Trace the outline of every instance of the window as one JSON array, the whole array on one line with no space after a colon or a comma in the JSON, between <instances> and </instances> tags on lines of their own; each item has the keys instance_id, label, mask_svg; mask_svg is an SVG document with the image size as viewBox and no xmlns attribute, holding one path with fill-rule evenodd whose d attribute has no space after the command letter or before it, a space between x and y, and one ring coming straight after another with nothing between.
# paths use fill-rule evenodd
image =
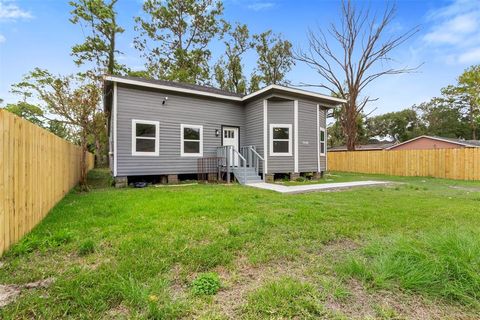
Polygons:
<instances>
[{"instance_id":1,"label":"window","mask_svg":"<svg viewBox=\"0 0 480 320\"><path fill-rule=\"evenodd\" d=\"M195 125L191 125L181 124L181 156L203 156L203 126Z\"/></svg>"},{"instance_id":2,"label":"window","mask_svg":"<svg viewBox=\"0 0 480 320\"><path fill-rule=\"evenodd\" d=\"M324 128L320 128L319 133L319 140L320 154L321 156L325 156L326 152L326 131Z\"/></svg>"},{"instance_id":3,"label":"window","mask_svg":"<svg viewBox=\"0 0 480 320\"><path fill-rule=\"evenodd\" d=\"M159 156L159 121L136 120L132 120L132 155L139 156Z\"/></svg>"},{"instance_id":4,"label":"window","mask_svg":"<svg viewBox=\"0 0 480 320\"><path fill-rule=\"evenodd\" d=\"M270 156L292 156L292 138L291 140L292 124L270 124Z\"/></svg>"}]
</instances>

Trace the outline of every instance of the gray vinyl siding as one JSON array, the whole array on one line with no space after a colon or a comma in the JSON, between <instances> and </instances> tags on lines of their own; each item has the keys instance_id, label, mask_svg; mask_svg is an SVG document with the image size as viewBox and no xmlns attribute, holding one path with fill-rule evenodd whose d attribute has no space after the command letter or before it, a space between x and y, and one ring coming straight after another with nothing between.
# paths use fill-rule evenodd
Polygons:
<instances>
[{"instance_id":1,"label":"gray vinyl siding","mask_svg":"<svg viewBox=\"0 0 480 320\"><path fill-rule=\"evenodd\" d=\"M309 101L304 101L300 100L298 103L298 122L299 126L298 133L298 150L299 154L298 159L299 172L314 172L318 171L318 162L317 143L318 139L317 134L317 103Z\"/></svg>"},{"instance_id":2,"label":"gray vinyl siding","mask_svg":"<svg viewBox=\"0 0 480 320\"><path fill-rule=\"evenodd\" d=\"M242 145L251 145L255 146L258 153L264 158L263 127L263 99L260 100L252 101L245 106L245 143L242 143ZM263 170L263 168L260 164L260 170Z\"/></svg>"},{"instance_id":3,"label":"gray vinyl siding","mask_svg":"<svg viewBox=\"0 0 480 320\"><path fill-rule=\"evenodd\" d=\"M181 157L181 124L203 125L203 157L216 156L216 148L221 145L221 134L216 138L215 129L221 130L222 125L240 126L240 143L245 142L245 114L243 104L214 99L203 98L158 91L153 91L118 85L117 119L117 176L197 173L197 157ZM159 121L159 156L132 156L132 119L155 121ZM168 97L167 103L162 105L163 97Z\"/></svg>"},{"instance_id":4,"label":"gray vinyl siding","mask_svg":"<svg viewBox=\"0 0 480 320\"><path fill-rule=\"evenodd\" d=\"M281 100L283 101L268 100L267 111L267 148L270 149L270 128L270 124L292 124L292 130L291 134L292 142L292 156L270 156L270 150L266 152L268 158L267 169L268 173L285 173L294 172L294 130L295 132L294 123L294 100Z\"/></svg>"},{"instance_id":5,"label":"gray vinyl siding","mask_svg":"<svg viewBox=\"0 0 480 320\"><path fill-rule=\"evenodd\" d=\"M326 139L327 140L328 133L327 130L326 120L327 116L327 109L325 108L320 107L319 118L319 127L322 128L322 127L325 129ZM327 161L326 156L321 156L320 159L320 171L326 171L327 169ZM327 144L326 142L325 146L327 153L328 151ZM319 136L318 139L320 138Z\"/></svg>"}]
</instances>

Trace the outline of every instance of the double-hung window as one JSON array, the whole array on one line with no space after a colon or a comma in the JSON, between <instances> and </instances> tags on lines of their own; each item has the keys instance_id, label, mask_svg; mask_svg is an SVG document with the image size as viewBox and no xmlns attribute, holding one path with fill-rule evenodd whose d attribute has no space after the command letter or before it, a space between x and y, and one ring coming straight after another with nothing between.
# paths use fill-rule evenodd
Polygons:
<instances>
[{"instance_id":1,"label":"double-hung window","mask_svg":"<svg viewBox=\"0 0 480 320\"><path fill-rule=\"evenodd\" d=\"M195 125L181 124L181 156L203 156L203 126L199 125Z\"/></svg>"},{"instance_id":2,"label":"double-hung window","mask_svg":"<svg viewBox=\"0 0 480 320\"><path fill-rule=\"evenodd\" d=\"M292 156L292 124L270 124L270 156Z\"/></svg>"},{"instance_id":3,"label":"double-hung window","mask_svg":"<svg viewBox=\"0 0 480 320\"><path fill-rule=\"evenodd\" d=\"M159 121L137 120L133 119L132 122L132 155L137 156L159 156Z\"/></svg>"},{"instance_id":4,"label":"double-hung window","mask_svg":"<svg viewBox=\"0 0 480 320\"><path fill-rule=\"evenodd\" d=\"M320 154L321 156L325 156L326 152L326 132L325 128L320 128L319 131L319 142Z\"/></svg>"}]
</instances>

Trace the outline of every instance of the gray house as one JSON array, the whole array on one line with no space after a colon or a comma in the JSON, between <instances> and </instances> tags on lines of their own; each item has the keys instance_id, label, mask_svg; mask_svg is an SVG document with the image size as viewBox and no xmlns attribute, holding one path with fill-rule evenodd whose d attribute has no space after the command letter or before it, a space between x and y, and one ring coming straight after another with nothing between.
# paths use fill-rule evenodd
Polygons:
<instances>
[{"instance_id":1,"label":"gray house","mask_svg":"<svg viewBox=\"0 0 480 320\"><path fill-rule=\"evenodd\" d=\"M169 183L178 181L178 175L198 173L199 159L214 158L226 159L220 165L242 183L256 182L262 179L271 180L274 174L285 173L295 177L304 172L321 173L327 169L326 151L326 110L345 102L344 100L312 92L276 85L271 85L248 95L242 95L204 86L120 76L106 76L105 107L109 116L110 160L112 173L118 184L124 183L129 176L167 176Z\"/></svg>"}]
</instances>

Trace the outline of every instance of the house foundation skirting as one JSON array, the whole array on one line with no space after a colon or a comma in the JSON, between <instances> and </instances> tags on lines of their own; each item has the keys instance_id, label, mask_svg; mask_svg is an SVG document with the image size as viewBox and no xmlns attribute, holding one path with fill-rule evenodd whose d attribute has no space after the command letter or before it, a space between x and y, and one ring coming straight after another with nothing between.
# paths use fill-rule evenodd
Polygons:
<instances>
[{"instance_id":1,"label":"house foundation skirting","mask_svg":"<svg viewBox=\"0 0 480 320\"><path fill-rule=\"evenodd\" d=\"M178 175L174 174L172 175L168 175L167 181L168 179L168 184L178 184L179 182Z\"/></svg>"},{"instance_id":2,"label":"house foundation skirting","mask_svg":"<svg viewBox=\"0 0 480 320\"><path fill-rule=\"evenodd\" d=\"M323 176L324 172L322 171L320 172L313 172L313 174L312 178L316 180L321 179Z\"/></svg>"},{"instance_id":3,"label":"house foundation skirting","mask_svg":"<svg viewBox=\"0 0 480 320\"><path fill-rule=\"evenodd\" d=\"M294 181L300 177L300 173L296 173L292 172L291 174L290 172L290 181Z\"/></svg>"},{"instance_id":4,"label":"house foundation skirting","mask_svg":"<svg viewBox=\"0 0 480 320\"><path fill-rule=\"evenodd\" d=\"M114 178L114 184L115 188L124 188L128 186L128 178L126 176L122 177L118 177L118 176Z\"/></svg>"},{"instance_id":5,"label":"house foundation skirting","mask_svg":"<svg viewBox=\"0 0 480 320\"><path fill-rule=\"evenodd\" d=\"M265 174L265 182L269 183L273 183L274 181L274 174L270 174L272 173L268 174Z\"/></svg>"}]
</instances>

